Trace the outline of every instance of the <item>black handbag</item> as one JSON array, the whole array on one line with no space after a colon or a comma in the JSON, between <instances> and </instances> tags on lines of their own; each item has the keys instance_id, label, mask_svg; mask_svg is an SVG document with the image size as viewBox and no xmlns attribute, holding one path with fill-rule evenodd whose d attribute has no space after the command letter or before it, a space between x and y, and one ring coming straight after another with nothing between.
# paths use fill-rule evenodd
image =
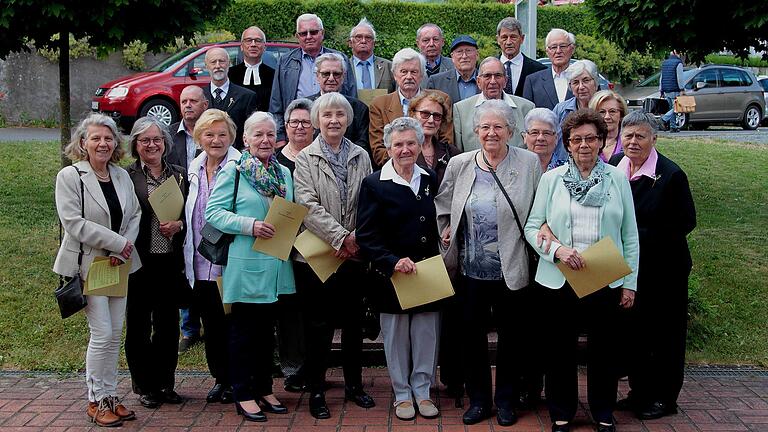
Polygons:
<instances>
[{"instance_id":1,"label":"black handbag","mask_svg":"<svg viewBox=\"0 0 768 432\"><path fill-rule=\"evenodd\" d=\"M500 181L495 171L491 166L486 157L481 151L484 161L493 177L510 206L516 221L526 253L528 260L528 267L529 281L528 286L534 280L537 269L540 256L526 240L520 219L514 205L507 192Z\"/></svg>"},{"instance_id":2,"label":"black handbag","mask_svg":"<svg viewBox=\"0 0 768 432\"><path fill-rule=\"evenodd\" d=\"M65 279L63 275L59 275L59 285L54 291L62 319L66 319L83 309L87 304L86 296L83 295L83 281L80 272L82 262L83 250L81 241L78 256L78 269L76 273L73 277ZM81 194L81 215L84 219L84 186L81 178L80 180ZM62 244L62 230L61 221L59 221L59 243ZM76 167L72 167L77 170L79 176L83 174Z\"/></svg>"},{"instance_id":3,"label":"black handbag","mask_svg":"<svg viewBox=\"0 0 768 432\"><path fill-rule=\"evenodd\" d=\"M227 265L229 247L235 236L232 234L226 234L219 230L209 223L207 221L201 230L201 240L197 250L202 256L212 263L218 265ZM238 191L240 176L240 172L236 169L234 188L234 192L232 202L232 212L236 214L236 200Z\"/></svg>"}]
</instances>

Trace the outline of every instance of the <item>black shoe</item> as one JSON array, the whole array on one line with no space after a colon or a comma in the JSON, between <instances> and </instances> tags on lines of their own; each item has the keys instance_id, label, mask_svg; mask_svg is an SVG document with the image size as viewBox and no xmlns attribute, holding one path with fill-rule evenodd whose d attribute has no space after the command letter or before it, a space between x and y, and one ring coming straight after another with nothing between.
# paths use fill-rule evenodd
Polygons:
<instances>
[{"instance_id":1,"label":"black shoe","mask_svg":"<svg viewBox=\"0 0 768 432\"><path fill-rule=\"evenodd\" d=\"M200 335L197 336L183 337L179 340L178 351L178 355L182 355L190 349L196 344L201 341Z\"/></svg>"},{"instance_id":2,"label":"black shoe","mask_svg":"<svg viewBox=\"0 0 768 432\"><path fill-rule=\"evenodd\" d=\"M257 399L257 402L261 407L263 411L276 414L284 414L288 413L287 407L281 404L272 404L262 397L262 398Z\"/></svg>"},{"instance_id":3,"label":"black shoe","mask_svg":"<svg viewBox=\"0 0 768 432\"><path fill-rule=\"evenodd\" d=\"M295 374L289 376L285 378L284 383L284 387L285 391L297 393L303 392L307 390L307 386L304 380L300 375Z\"/></svg>"},{"instance_id":4,"label":"black shoe","mask_svg":"<svg viewBox=\"0 0 768 432\"><path fill-rule=\"evenodd\" d=\"M648 407L644 409L637 412L637 418L643 420L648 420L657 419L669 415L677 413L677 408L676 404L669 404L657 401L653 403Z\"/></svg>"},{"instance_id":5,"label":"black shoe","mask_svg":"<svg viewBox=\"0 0 768 432\"><path fill-rule=\"evenodd\" d=\"M225 388L222 384L216 383L212 388L207 394L206 401L209 403L221 402L222 396L222 392L223 394Z\"/></svg>"},{"instance_id":6,"label":"black shoe","mask_svg":"<svg viewBox=\"0 0 768 432\"><path fill-rule=\"evenodd\" d=\"M463 415L462 420L465 425L472 425L480 422L490 417L491 415L491 411L490 407L476 406L471 406Z\"/></svg>"},{"instance_id":7,"label":"black shoe","mask_svg":"<svg viewBox=\"0 0 768 432\"><path fill-rule=\"evenodd\" d=\"M162 389L159 395L164 403L173 404L180 404L183 402L183 398L177 393L172 389Z\"/></svg>"},{"instance_id":8,"label":"black shoe","mask_svg":"<svg viewBox=\"0 0 768 432\"><path fill-rule=\"evenodd\" d=\"M627 397L616 402L615 409L619 411L635 411L636 403L634 399L630 396Z\"/></svg>"},{"instance_id":9,"label":"black shoe","mask_svg":"<svg viewBox=\"0 0 768 432\"><path fill-rule=\"evenodd\" d=\"M371 408L375 406L375 400L363 390L362 387L345 387L345 399L349 401L353 401L357 406L364 408Z\"/></svg>"},{"instance_id":10,"label":"black shoe","mask_svg":"<svg viewBox=\"0 0 768 432\"><path fill-rule=\"evenodd\" d=\"M250 413L243 409L239 402L235 402L236 410L237 414L242 415L244 419L249 421L256 422L267 422L267 417L262 410L256 413Z\"/></svg>"},{"instance_id":11,"label":"black shoe","mask_svg":"<svg viewBox=\"0 0 768 432\"><path fill-rule=\"evenodd\" d=\"M615 424L605 425L606 424L597 423L596 428L596 432L616 432L616 429Z\"/></svg>"},{"instance_id":12,"label":"black shoe","mask_svg":"<svg viewBox=\"0 0 768 432\"><path fill-rule=\"evenodd\" d=\"M319 419L329 419L331 415L325 399L324 394L321 393L311 394L309 401L309 407L310 413L314 418Z\"/></svg>"},{"instance_id":13,"label":"black shoe","mask_svg":"<svg viewBox=\"0 0 768 432\"><path fill-rule=\"evenodd\" d=\"M149 393L140 395L139 400L140 404L146 408L153 409L160 407L162 404L162 400L160 396L152 393Z\"/></svg>"},{"instance_id":14,"label":"black shoe","mask_svg":"<svg viewBox=\"0 0 768 432\"><path fill-rule=\"evenodd\" d=\"M224 390L223 390L221 395L220 402L223 404L229 404L234 402L234 400L233 391L231 386L224 386Z\"/></svg>"},{"instance_id":15,"label":"black shoe","mask_svg":"<svg viewBox=\"0 0 768 432\"><path fill-rule=\"evenodd\" d=\"M552 427L552 432L570 432L570 423L567 423L559 425L553 422Z\"/></svg>"},{"instance_id":16,"label":"black shoe","mask_svg":"<svg viewBox=\"0 0 768 432\"><path fill-rule=\"evenodd\" d=\"M511 426L517 422L517 416L514 409L508 408L498 408L497 413L497 422L499 426Z\"/></svg>"}]
</instances>

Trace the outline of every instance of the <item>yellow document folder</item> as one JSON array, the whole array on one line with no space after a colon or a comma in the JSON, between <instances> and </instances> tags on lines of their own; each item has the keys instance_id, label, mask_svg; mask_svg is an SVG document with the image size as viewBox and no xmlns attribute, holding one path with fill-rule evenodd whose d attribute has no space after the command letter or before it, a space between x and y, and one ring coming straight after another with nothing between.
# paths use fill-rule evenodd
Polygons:
<instances>
[{"instance_id":1,"label":"yellow document folder","mask_svg":"<svg viewBox=\"0 0 768 432\"><path fill-rule=\"evenodd\" d=\"M631 270L609 235L602 239L585 250L581 254L587 266L580 270L573 270L561 261L556 264L580 299L631 273Z\"/></svg>"},{"instance_id":2,"label":"yellow document folder","mask_svg":"<svg viewBox=\"0 0 768 432\"><path fill-rule=\"evenodd\" d=\"M224 277L221 276L217 277L216 282L220 296L222 300L223 308L226 316L227 315L231 313L231 304L227 303L223 303L223 278Z\"/></svg>"},{"instance_id":3,"label":"yellow document folder","mask_svg":"<svg viewBox=\"0 0 768 432\"><path fill-rule=\"evenodd\" d=\"M124 263L115 267L110 266L110 257L101 256L97 256L90 267L85 282L84 291L84 295L93 295L117 297L124 297L127 295L128 281L131 265L131 260L129 259Z\"/></svg>"},{"instance_id":4,"label":"yellow document folder","mask_svg":"<svg viewBox=\"0 0 768 432\"><path fill-rule=\"evenodd\" d=\"M451 296L455 294L442 257L438 255L416 263L417 272L409 274L396 272L392 275L391 280L395 289L400 305L404 309L408 309L437 301Z\"/></svg>"},{"instance_id":5,"label":"yellow document folder","mask_svg":"<svg viewBox=\"0 0 768 432\"><path fill-rule=\"evenodd\" d=\"M264 221L271 224L275 227L275 234L271 239L256 238L252 246L253 250L284 260L288 260L289 255L296 239L297 233L308 211L306 207L286 200L282 197L276 196L273 200Z\"/></svg>"},{"instance_id":6,"label":"yellow document folder","mask_svg":"<svg viewBox=\"0 0 768 432\"><path fill-rule=\"evenodd\" d=\"M335 273L345 260L335 256L335 249L316 235L307 229L297 236L294 246L299 252L305 258L312 269L323 283L327 281L330 276Z\"/></svg>"},{"instance_id":7,"label":"yellow document folder","mask_svg":"<svg viewBox=\"0 0 768 432\"><path fill-rule=\"evenodd\" d=\"M184 205L184 199L179 185L174 176L171 176L161 184L148 198L148 200L159 221L162 222L175 221L179 219Z\"/></svg>"}]
</instances>

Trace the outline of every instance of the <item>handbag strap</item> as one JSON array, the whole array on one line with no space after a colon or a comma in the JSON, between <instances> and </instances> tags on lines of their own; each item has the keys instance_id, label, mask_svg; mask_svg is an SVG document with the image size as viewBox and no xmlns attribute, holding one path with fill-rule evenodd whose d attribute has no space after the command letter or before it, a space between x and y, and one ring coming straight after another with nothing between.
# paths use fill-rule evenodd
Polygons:
<instances>
[{"instance_id":1,"label":"handbag strap","mask_svg":"<svg viewBox=\"0 0 768 432\"><path fill-rule=\"evenodd\" d=\"M484 153L480 150L482 156L485 163L497 184L510 207L512 211L516 221L518 227L520 232L521 238L525 244L526 241L524 235L523 228L520 221L518 214L514 205L512 201L493 168L487 159Z\"/></svg>"},{"instance_id":2,"label":"handbag strap","mask_svg":"<svg viewBox=\"0 0 768 432\"><path fill-rule=\"evenodd\" d=\"M76 170L80 184L81 200L81 216L84 220L84 185L81 177L83 172L73 165L72 167ZM83 250L82 242L81 241L79 246L78 261L78 271L79 273L82 264ZM59 220L59 245L62 246L63 236L63 227L60 218ZM59 275L59 285L61 288L64 284L64 277L61 275Z\"/></svg>"},{"instance_id":3,"label":"handbag strap","mask_svg":"<svg viewBox=\"0 0 768 432\"><path fill-rule=\"evenodd\" d=\"M234 192L232 202L232 213L236 213L236 200L238 192L240 177L240 172L238 168L237 167L235 168L236 172L234 186Z\"/></svg>"}]
</instances>

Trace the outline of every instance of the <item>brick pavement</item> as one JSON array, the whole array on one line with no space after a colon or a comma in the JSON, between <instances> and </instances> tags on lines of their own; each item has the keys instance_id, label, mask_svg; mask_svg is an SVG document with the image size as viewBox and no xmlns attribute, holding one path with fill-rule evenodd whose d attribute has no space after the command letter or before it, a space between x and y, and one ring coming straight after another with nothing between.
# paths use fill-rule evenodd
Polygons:
<instances>
[{"instance_id":1,"label":"brick pavement","mask_svg":"<svg viewBox=\"0 0 768 432\"><path fill-rule=\"evenodd\" d=\"M344 401L341 372L337 369L330 371L328 380L332 387L326 394L333 417L328 420L317 421L308 414L307 396L277 391L277 396L291 411L286 415L270 415L267 423L247 423L234 413L234 405L206 404L205 396L212 383L211 379L199 373L178 373L176 390L187 400L181 405L166 405L156 410L149 410L140 406L135 396L130 393L130 377L124 373L120 374L119 391L127 406L137 412L138 420L125 423L124 430L161 431L191 431L214 432L220 431L299 432L309 431L328 432L449 432L502 431L537 432L550 430L550 421L545 407L541 406L534 412L522 412L516 425L504 428L497 426L493 420L469 427L461 424L462 409L454 408L452 399L436 397L443 413L438 419L403 422L396 418L391 407L392 396L386 369L370 368L364 370L364 385L377 402L376 408L366 410ZM616 412L617 428L620 432L690 432L729 431L761 432L768 431L768 375L763 371L720 373L710 373L694 370L686 375L685 385L680 398L681 413L653 421L640 422L626 412ZM85 417L85 384L81 376L61 376L46 374L0 372L0 431L75 431L98 430ZM577 432L593 431L584 404L585 376L580 375L581 403L572 431ZM622 396L628 389L625 381L619 386ZM275 390L282 389L282 380L275 380Z\"/></svg>"}]
</instances>

